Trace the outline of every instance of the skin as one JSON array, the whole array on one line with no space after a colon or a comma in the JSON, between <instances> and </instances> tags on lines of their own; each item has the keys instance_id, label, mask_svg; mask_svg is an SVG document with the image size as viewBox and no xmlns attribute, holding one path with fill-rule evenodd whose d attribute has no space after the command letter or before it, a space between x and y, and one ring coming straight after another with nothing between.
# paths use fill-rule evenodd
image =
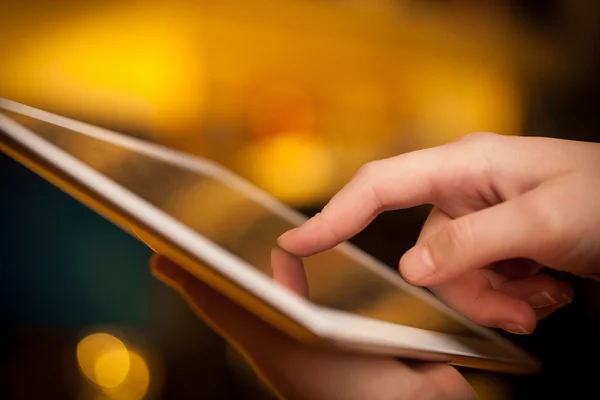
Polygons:
<instances>
[{"instance_id":1,"label":"skin","mask_svg":"<svg viewBox=\"0 0 600 400\"><path fill-rule=\"evenodd\" d=\"M590 277L598 276L600 265L600 212L597 205L600 192L600 144L532 137L508 137L492 134L478 133L442 146L369 163L335 196L323 210L300 227L284 234L278 244L291 253L305 257L333 247L362 230L380 213L387 210L407 208L423 204L433 204L434 208L426 222L416 245L403 255L399 263L400 274L410 283L428 287L450 306L480 324L522 334L534 332L537 321L573 299L573 291L567 284L539 272L542 266Z\"/></svg>"},{"instance_id":2,"label":"skin","mask_svg":"<svg viewBox=\"0 0 600 400\"><path fill-rule=\"evenodd\" d=\"M574 293L568 284L540 272L543 266L588 277L600 277L600 144L542 138L502 136L480 132L446 145L372 162L364 166L321 212L299 227L281 236L272 258L274 279L302 297L308 293L300 259L331 248L357 234L381 212L427 204L434 206L415 245L399 260L399 272L412 284L429 287L439 298L477 323L521 334L533 333L538 320L572 301ZM442 364L406 364L389 358L316 350L291 340L205 285L166 259L155 256L152 263L153 273L182 294L202 318L244 354L275 392L287 399L469 399L477 397L464 379L453 367Z\"/></svg>"},{"instance_id":3,"label":"skin","mask_svg":"<svg viewBox=\"0 0 600 400\"><path fill-rule=\"evenodd\" d=\"M262 379L279 398L293 400L328 400L332 399L357 400L371 399L378 400L430 399L467 400L477 398L471 387L460 373L449 365L434 363L404 363L392 358L356 354L314 348L293 340L196 278L164 257L154 256L151 260L151 268L154 275L182 295L199 317L241 353ZM306 280L299 271L302 267L301 262L275 249L272 259L274 279L302 297L307 294Z\"/></svg>"}]
</instances>

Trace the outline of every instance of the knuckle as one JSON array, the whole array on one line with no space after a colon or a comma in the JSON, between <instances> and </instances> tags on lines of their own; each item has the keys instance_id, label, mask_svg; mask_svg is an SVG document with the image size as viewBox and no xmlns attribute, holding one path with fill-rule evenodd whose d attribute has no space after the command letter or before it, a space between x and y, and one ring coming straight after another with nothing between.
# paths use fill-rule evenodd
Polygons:
<instances>
[{"instance_id":1,"label":"knuckle","mask_svg":"<svg viewBox=\"0 0 600 400\"><path fill-rule=\"evenodd\" d=\"M373 212L378 213L382 210L383 206L384 193L385 191L381 184L381 172L382 170L381 161L372 161L363 165L358 171L355 179L361 191L371 204L368 206L373 209Z\"/></svg>"},{"instance_id":2,"label":"knuckle","mask_svg":"<svg viewBox=\"0 0 600 400\"><path fill-rule=\"evenodd\" d=\"M379 161L370 161L361 166L357 172L356 175L357 178L363 180L370 180L376 175L377 171L379 168Z\"/></svg>"},{"instance_id":3,"label":"knuckle","mask_svg":"<svg viewBox=\"0 0 600 400\"><path fill-rule=\"evenodd\" d=\"M462 144L469 149L469 157L475 168L480 168L484 174L490 174L494 166L498 165L498 159L499 145L502 145L506 149L505 142L502 140L506 137L495 133L487 132L474 132L463 137Z\"/></svg>"},{"instance_id":4,"label":"knuckle","mask_svg":"<svg viewBox=\"0 0 600 400\"><path fill-rule=\"evenodd\" d=\"M466 142L484 143L495 140L501 137L501 135L491 132L481 131L483 132L472 132L465 135L461 138L461 141Z\"/></svg>"}]
</instances>

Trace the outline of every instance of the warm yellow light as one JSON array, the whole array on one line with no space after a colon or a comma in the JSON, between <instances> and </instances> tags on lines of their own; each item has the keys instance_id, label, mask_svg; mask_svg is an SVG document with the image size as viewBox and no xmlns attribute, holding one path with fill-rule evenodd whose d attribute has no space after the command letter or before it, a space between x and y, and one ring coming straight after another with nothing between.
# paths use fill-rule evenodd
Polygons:
<instances>
[{"instance_id":1,"label":"warm yellow light","mask_svg":"<svg viewBox=\"0 0 600 400\"><path fill-rule=\"evenodd\" d=\"M86 377L102 391L107 398L115 400L141 400L147 392L150 384L150 372L145 360L137 352L129 350L122 341L111 335L104 333L97 333L88 336L80 341L77 347L77 359L81 370Z\"/></svg>"},{"instance_id":2,"label":"warm yellow light","mask_svg":"<svg viewBox=\"0 0 600 400\"><path fill-rule=\"evenodd\" d=\"M147 392L150 384L150 371L144 359L137 352L129 351L130 365L129 372L126 378L120 385L115 388L104 388L103 391L111 400L139 400L143 399Z\"/></svg>"},{"instance_id":3,"label":"warm yellow light","mask_svg":"<svg viewBox=\"0 0 600 400\"><path fill-rule=\"evenodd\" d=\"M330 151L322 139L317 136L302 132L291 132L281 134L258 143L246 153L240 170L249 171L251 180L275 196L291 204L297 205L321 199L329 194L334 166Z\"/></svg>"},{"instance_id":4,"label":"warm yellow light","mask_svg":"<svg viewBox=\"0 0 600 400\"><path fill-rule=\"evenodd\" d=\"M509 135L520 134L522 120L520 94L515 80L499 68L495 69L488 65L476 66L453 65L449 63L445 65L427 65L415 73L415 79L407 84L407 92L403 106L409 108L415 120L417 129L417 147L427 147L443 144L471 132L482 131L491 131Z\"/></svg>"},{"instance_id":5,"label":"warm yellow light","mask_svg":"<svg viewBox=\"0 0 600 400\"><path fill-rule=\"evenodd\" d=\"M95 382L100 386L104 388L115 388L125 381L128 375L130 367L130 355L127 349L117 349L103 353L96 359L94 367L95 375Z\"/></svg>"},{"instance_id":6,"label":"warm yellow light","mask_svg":"<svg viewBox=\"0 0 600 400\"><path fill-rule=\"evenodd\" d=\"M282 84L268 85L264 90L258 92L249 104L251 127L253 133L259 136L272 136L286 131L313 130L316 122L316 117L313 103L305 88L297 85L280 83Z\"/></svg>"},{"instance_id":7,"label":"warm yellow light","mask_svg":"<svg viewBox=\"0 0 600 400\"><path fill-rule=\"evenodd\" d=\"M102 387L112 388L117 386L123 382L129 373L130 363L129 353L125 345L120 340L113 336L105 333L97 333L88 336L81 340L77 347L77 359L81 370L87 378L96 384Z\"/></svg>"},{"instance_id":8,"label":"warm yellow light","mask_svg":"<svg viewBox=\"0 0 600 400\"><path fill-rule=\"evenodd\" d=\"M179 132L193 120L197 121L204 95L202 84L203 72L199 62L198 38L188 31L185 19L165 15L165 10L159 7L149 7L142 12L138 9L131 11L124 9L111 13L84 15L73 21L68 21L60 28L48 32L9 54L4 60L0 78L6 82L5 95L24 93L33 93L37 103L50 103L53 108L66 110L77 115L82 114L90 118L108 119L116 123L137 125L150 130Z\"/></svg>"}]
</instances>

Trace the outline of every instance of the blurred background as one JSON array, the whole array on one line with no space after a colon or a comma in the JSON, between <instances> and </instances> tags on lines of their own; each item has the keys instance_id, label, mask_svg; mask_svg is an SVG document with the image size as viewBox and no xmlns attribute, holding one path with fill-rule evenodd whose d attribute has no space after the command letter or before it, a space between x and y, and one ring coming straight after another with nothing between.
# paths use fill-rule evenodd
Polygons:
<instances>
[{"instance_id":1,"label":"blurred background","mask_svg":"<svg viewBox=\"0 0 600 400\"><path fill-rule=\"evenodd\" d=\"M315 213L367 161L447 142L473 131L492 131L508 135L536 135L595 141L599 140L600 50L600 2L593 0L328 0L110 1L97 2L6 0L0 1L0 96L216 160L307 215ZM0 397L10 399L271 399L237 355L194 316L180 298L151 277L147 267L151 250L6 156L0 155L1 194L0 199L0 321L3 325L0 358ZM534 337L510 337L544 362L544 370L536 376L520 377L465 371L484 399L577 397L577 393L598 392L595 373L584 366L600 355L600 298L597 284L566 276L575 287L575 302L541 323ZM423 207L383 214L352 241L392 267L415 240L429 208Z\"/></svg>"}]
</instances>

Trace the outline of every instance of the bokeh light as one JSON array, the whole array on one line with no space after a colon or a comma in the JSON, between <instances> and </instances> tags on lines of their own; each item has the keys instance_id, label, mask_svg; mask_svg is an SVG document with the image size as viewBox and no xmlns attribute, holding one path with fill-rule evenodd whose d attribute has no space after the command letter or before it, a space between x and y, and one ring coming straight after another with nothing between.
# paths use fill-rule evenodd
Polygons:
<instances>
[{"instance_id":1,"label":"bokeh light","mask_svg":"<svg viewBox=\"0 0 600 400\"><path fill-rule=\"evenodd\" d=\"M308 132L300 131L296 132L285 132L257 143L248 149L241 160L251 180L255 182L268 192L286 202L297 205L317 200L324 200L329 193L334 175L334 161L330 150L321 138Z\"/></svg>"},{"instance_id":2,"label":"bokeh light","mask_svg":"<svg viewBox=\"0 0 600 400\"><path fill-rule=\"evenodd\" d=\"M117 386L123 382L128 374L130 366L129 352L123 342L110 334L102 333L97 333L88 336L81 340L77 347L77 359L81 370L88 379L99 386L111 388Z\"/></svg>"},{"instance_id":3,"label":"bokeh light","mask_svg":"<svg viewBox=\"0 0 600 400\"><path fill-rule=\"evenodd\" d=\"M122 349L117 349L100 354L95 361L94 366L95 378L95 382L102 387L110 389L114 388L123 383L129 372L130 366L130 356L128 350L124 348Z\"/></svg>"},{"instance_id":4,"label":"bokeh light","mask_svg":"<svg viewBox=\"0 0 600 400\"><path fill-rule=\"evenodd\" d=\"M89 382L110 399L119 400L139 400L143 398L148 390L150 383L150 371L145 361L139 353L128 349L124 343L116 337L106 333L94 333L81 340L77 347L77 359L80 369Z\"/></svg>"},{"instance_id":5,"label":"bokeh light","mask_svg":"<svg viewBox=\"0 0 600 400\"><path fill-rule=\"evenodd\" d=\"M519 82L510 47L491 35L494 47L439 21L411 18L409 14L393 12L382 4L361 8L320 2L255 0L251 2L146 2L142 8L114 7L78 10L69 16L56 12L53 24L39 19L33 28L2 48L3 63L0 67L0 96L126 131L134 132L157 142L212 159L232 169L293 206L321 203L334 194L365 162L424 147L445 143L471 131L482 130L519 135L522 123Z\"/></svg>"},{"instance_id":6,"label":"bokeh light","mask_svg":"<svg viewBox=\"0 0 600 400\"><path fill-rule=\"evenodd\" d=\"M144 359L137 353L133 351L129 351L130 367L128 375L122 384L113 388L104 388L103 392L112 400L140 400L144 398L148 391L150 384L150 371Z\"/></svg>"}]
</instances>

